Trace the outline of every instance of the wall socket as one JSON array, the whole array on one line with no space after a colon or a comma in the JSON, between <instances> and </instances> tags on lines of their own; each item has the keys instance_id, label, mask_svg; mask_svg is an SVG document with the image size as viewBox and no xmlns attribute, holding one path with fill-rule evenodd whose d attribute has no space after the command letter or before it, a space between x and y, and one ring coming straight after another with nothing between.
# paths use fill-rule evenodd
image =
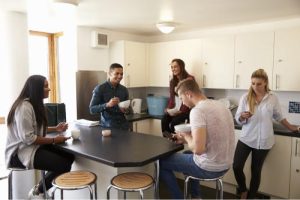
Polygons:
<instances>
[{"instance_id":1,"label":"wall socket","mask_svg":"<svg viewBox=\"0 0 300 200\"><path fill-rule=\"evenodd\" d=\"M300 102L298 102L290 101L289 104L289 113L300 113Z\"/></svg>"}]
</instances>

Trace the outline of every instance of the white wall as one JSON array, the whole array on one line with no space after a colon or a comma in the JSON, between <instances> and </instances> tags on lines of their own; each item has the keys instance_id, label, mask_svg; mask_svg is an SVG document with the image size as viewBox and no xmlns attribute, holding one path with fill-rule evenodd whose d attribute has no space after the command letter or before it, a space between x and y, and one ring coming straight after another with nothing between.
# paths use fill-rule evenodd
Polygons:
<instances>
[{"instance_id":1,"label":"white wall","mask_svg":"<svg viewBox=\"0 0 300 200\"><path fill-rule=\"evenodd\" d=\"M1 99L0 106L1 104L0 115L6 116L13 102L19 94L29 74L28 65L28 40L27 17L25 14L14 12L8 12L0 11L0 72L1 88L0 86ZM34 171L28 171L22 172L14 173L13 180L13 185L14 189L13 191L14 199L23 199L27 198L28 192L34 184ZM6 134L5 132L1 132L1 134ZM24 184L24 180L26 180L26 184ZM4 162L2 159L0 162Z\"/></svg>"},{"instance_id":2,"label":"white wall","mask_svg":"<svg viewBox=\"0 0 300 200\"><path fill-rule=\"evenodd\" d=\"M27 19L26 15L21 13L13 12L0 11L0 80L1 85L0 90L2 95L0 105L1 105L0 112L0 116L6 116L9 110L11 105L17 96L20 92L27 78L29 73L28 66L28 40Z\"/></svg>"},{"instance_id":3,"label":"white wall","mask_svg":"<svg viewBox=\"0 0 300 200\"><path fill-rule=\"evenodd\" d=\"M94 27L85 27L81 26L77 28L77 32L78 38L77 37L78 49L78 70L100 70L107 71L110 64L109 57L109 48L92 48L90 44L91 44L91 35L92 31L99 31L100 33L107 34L110 42L118 40L126 40L142 42L147 42L147 37L119 32L110 31Z\"/></svg>"}]
</instances>

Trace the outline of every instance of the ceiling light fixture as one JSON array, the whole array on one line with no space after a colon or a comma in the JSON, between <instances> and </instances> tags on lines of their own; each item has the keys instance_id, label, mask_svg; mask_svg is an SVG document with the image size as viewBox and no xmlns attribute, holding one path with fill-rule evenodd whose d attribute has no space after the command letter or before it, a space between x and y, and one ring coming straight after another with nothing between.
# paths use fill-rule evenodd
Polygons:
<instances>
[{"instance_id":1,"label":"ceiling light fixture","mask_svg":"<svg viewBox=\"0 0 300 200\"><path fill-rule=\"evenodd\" d=\"M162 33L167 34L171 33L175 28L175 23L169 22L159 22L161 23L157 23L156 26Z\"/></svg>"}]
</instances>

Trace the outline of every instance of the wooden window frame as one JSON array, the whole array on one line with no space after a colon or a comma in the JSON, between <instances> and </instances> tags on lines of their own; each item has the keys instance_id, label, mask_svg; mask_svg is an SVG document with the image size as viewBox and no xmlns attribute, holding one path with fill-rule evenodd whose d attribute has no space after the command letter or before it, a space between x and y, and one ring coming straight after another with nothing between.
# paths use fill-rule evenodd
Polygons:
<instances>
[{"instance_id":1,"label":"wooden window frame","mask_svg":"<svg viewBox=\"0 0 300 200\"><path fill-rule=\"evenodd\" d=\"M59 99L58 100L59 95L58 78L58 62L57 45L58 37L62 36L64 34L60 33L50 33L35 31L30 30L29 32L31 36L32 35L46 37L48 38L48 50L49 54L48 59L49 69L48 74L49 72L49 86L51 90L50 93L49 98L49 102L52 103L57 103Z\"/></svg>"}]
</instances>

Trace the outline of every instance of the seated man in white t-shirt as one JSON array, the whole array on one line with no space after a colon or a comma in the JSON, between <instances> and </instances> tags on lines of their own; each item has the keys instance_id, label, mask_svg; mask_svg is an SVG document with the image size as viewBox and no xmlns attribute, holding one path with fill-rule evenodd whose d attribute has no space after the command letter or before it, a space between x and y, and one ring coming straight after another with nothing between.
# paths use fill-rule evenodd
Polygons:
<instances>
[{"instance_id":1,"label":"seated man in white t-shirt","mask_svg":"<svg viewBox=\"0 0 300 200\"><path fill-rule=\"evenodd\" d=\"M191 108L190 117L191 132L187 133L177 133L173 136L176 143L186 143L192 152L192 154L177 153L160 160L160 177L167 187L171 195L172 199L183 199L183 194L178 185L173 171L180 172L186 175L189 175L201 178L214 178L225 174L232 164L233 160L235 136L234 135L234 126L233 117L230 111L221 103L217 101L209 99L202 93L197 83L193 80L184 80L178 83L176 91L184 104ZM200 194L199 183L196 181L192 181L191 190L192 198L199 198Z\"/></svg>"}]
</instances>

